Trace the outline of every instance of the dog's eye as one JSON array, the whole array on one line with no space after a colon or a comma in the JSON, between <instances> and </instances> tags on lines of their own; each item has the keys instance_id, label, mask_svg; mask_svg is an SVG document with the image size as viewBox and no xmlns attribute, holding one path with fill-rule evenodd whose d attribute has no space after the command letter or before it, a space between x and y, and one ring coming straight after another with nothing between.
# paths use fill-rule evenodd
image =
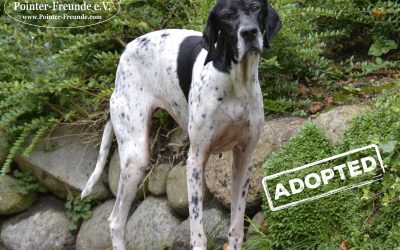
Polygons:
<instances>
[{"instance_id":1,"label":"dog's eye","mask_svg":"<svg viewBox=\"0 0 400 250\"><path fill-rule=\"evenodd\" d=\"M221 18L224 20L228 20L232 19L232 18L234 14L230 12L224 12L221 14Z\"/></svg>"},{"instance_id":2,"label":"dog's eye","mask_svg":"<svg viewBox=\"0 0 400 250\"><path fill-rule=\"evenodd\" d=\"M252 13L256 13L260 11L261 7L257 5L252 5L254 6L250 6L250 10Z\"/></svg>"}]
</instances>

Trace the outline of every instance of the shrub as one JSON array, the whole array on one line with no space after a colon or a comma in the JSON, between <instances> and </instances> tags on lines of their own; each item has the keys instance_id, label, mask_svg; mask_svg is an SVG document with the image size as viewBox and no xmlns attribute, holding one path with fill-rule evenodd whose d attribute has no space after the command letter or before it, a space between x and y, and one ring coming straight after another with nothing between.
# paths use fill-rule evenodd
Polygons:
<instances>
[{"instance_id":1,"label":"shrub","mask_svg":"<svg viewBox=\"0 0 400 250\"><path fill-rule=\"evenodd\" d=\"M334 147L328 143L320 131L313 125L309 124L302 128L300 132L269 158L264 165L265 175L276 173L337 154L374 143L378 144L386 167L386 171L382 180L367 186L340 193L272 213L264 200L264 208L268 233L257 240L264 247L259 249L317 248L322 249L337 249L345 240L347 245L355 249L394 249L400 245L400 228L397 222L400 218L400 204L399 200L400 188L399 168L400 164L400 95L398 91L400 87L399 82L394 92L388 92L377 100L375 111L366 114L353 120L351 125L346 132L341 145Z\"/></svg>"},{"instance_id":2,"label":"shrub","mask_svg":"<svg viewBox=\"0 0 400 250\"><path fill-rule=\"evenodd\" d=\"M384 69L391 69L399 67L399 61L389 63L383 59L388 52L398 48L400 41L400 4L395 1L374 1L358 0L348 1L326 0L299 1L287 0L275 0L270 2L277 9L283 23L282 29L272 43L271 49L264 52L264 58L261 62L260 76L265 100L265 109L267 113L293 112L309 106L311 102L304 102L296 91L298 82L308 85L314 83L320 84L327 81L366 76L370 73ZM329 82L329 87L335 83Z\"/></svg>"},{"instance_id":3,"label":"shrub","mask_svg":"<svg viewBox=\"0 0 400 250\"><path fill-rule=\"evenodd\" d=\"M119 57L127 43L143 33L162 28L184 27L200 29L207 17L206 15L212 2L195 3L191 1L167 1L155 0L151 1L122 1L120 13L109 21L99 25L75 29L47 29L24 25L11 19L0 10L0 50L2 57L0 64L0 128L4 128L12 143L5 163L1 170L2 175L8 172L13 158L25 144L28 137L34 135L23 154L28 154L39 139L44 133L57 124L65 122L69 123L78 121L92 125L103 124L107 116L108 104L108 99L113 90L115 73ZM4 6L4 0L0 0L0 5Z\"/></svg>"}]
</instances>

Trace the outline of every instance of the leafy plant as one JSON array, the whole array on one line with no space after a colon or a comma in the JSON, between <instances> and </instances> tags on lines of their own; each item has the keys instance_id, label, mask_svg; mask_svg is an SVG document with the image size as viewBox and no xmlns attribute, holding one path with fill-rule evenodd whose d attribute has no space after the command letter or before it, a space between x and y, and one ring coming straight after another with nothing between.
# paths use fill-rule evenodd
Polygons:
<instances>
[{"instance_id":1,"label":"leafy plant","mask_svg":"<svg viewBox=\"0 0 400 250\"><path fill-rule=\"evenodd\" d=\"M71 231L75 231L83 220L85 220L89 219L92 215L91 209L92 203L92 199L89 197L82 199L79 196L75 197L71 194L68 194L66 204L65 203L66 210L66 214L69 219L70 223L69 222L68 229Z\"/></svg>"},{"instance_id":2,"label":"leafy plant","mask_svg":"<svg viewBox=\"0 0 400 250\"><path fill-rule=\"evenodd\" d=\"M0 11L0 50L2 57L0 61L0 126L8 135L10 142L10 149L6 160L1 170L1 174L9 173L11 163L15 155L20 153L29 154L41 136L53 127L61 123L72 123L78 121L94 127L98 124L104 124L107 115L108 105L108 100L113 90L115 74L119 58L127 43L140 35L151 31L165 28L184 27L202 30L207 18L207 14L213 3L212 1L195 2L191 1L163 1L159 0L145 1L121 1L121 10L118 15L101 25L96 25L80 29L50 29L28 26L15 21ZM0 6L4 5L5 0L0 0Z\"/></svg>"},{"instance_id":3,"label":"leafy plant","mask_svg":"<svg viewBox=\"0 0 400 250\"><path fill-rule=\"evenodd\" d=\"M331 156L374 143L379 145L386 170L383 180L364 187L322 198L318 200L302 204L275 212L270 211L265 200L263 206L268 227L268 234L260 234L248 244L264 246L256 249L336 249L344 242L353 249L394 249L400 245L400 228L397 222L400 218L400 207L399 203L400 185L399 169L400 165L400 91L398 83L393 90L387 91L376 100L376 110L354 119L345 134L341 144L335 147L329 144L317 127L311 124L306 124L295 137L283 145L282 149L274 153L264 164L265 176Z\"/></svg>"},{"instance_id":4,"label":"leafy plant","mask_svg":"<svg viewBox=\"0 0 400 250\"><path fill-rule=\"evenodd\" d=\"M15 170L13 173L14 177L15 177L21 181L19 185L16 188L17 192L18 192L23 195L26 195L32 191L38 192L41 193L46 193L48 192L47 188L40 184L37 179L30 170L23 172L19 170Z\"/></svg>"},{"instance_id":5,"label":"leafy plant","mask_svg":"<svg viewBox=\"0 0 400 250\"><path fill-rule=\"evenodd\" d=\"M379 37L371 46L368 52L368 54L376 57L379 57L387 53L391 50L396 49L398 46L394 40L386 39L382 37Z\"/></svg>"},{"instance_id":6,"label":"leafy plant","mask_svg":"<svg viewBox=\"0 0 400 250\"><path fill-rule=\"evenodd\" d=\"M266 101L265 109L267 114L271 113L292 112L298 113L307 109L309 105L282 105L282 99L291 100L294 104L305 98L296 92L297 83L309 85L327 83L328 87L335 84L334 80L364 77L371 73L385 69L395 69L399 67L400 62L384 60L382 56L391 50L395 51L400 42L399 32L400 28L399 14L400 6L396 1L368 1L364 0L350 1L322 0L303 1L281 0L269 1L277 9L283 24L282 29L272 41L271 49L265 51L263 55L266 60L261 60L260 71L261 82ZM367 51L371 46L370 55Z\"/></svg>"}]
</instances>

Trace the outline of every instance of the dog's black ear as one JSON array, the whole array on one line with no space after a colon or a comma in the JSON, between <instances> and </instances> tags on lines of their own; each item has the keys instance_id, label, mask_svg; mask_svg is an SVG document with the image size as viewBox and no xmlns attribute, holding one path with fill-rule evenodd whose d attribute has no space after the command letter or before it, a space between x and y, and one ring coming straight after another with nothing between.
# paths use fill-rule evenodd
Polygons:
<instances>
[{"instance_id":1,"label":"dog's black ear","mask_svg":"<svg viewBox=\"0 0 400 250\"><path fill-rule=\"evenodd\" d=\"M216 20L216 18L214 12L212 11L209 15L208 19L207 24L204 31L203 32L203 37L205 42L208 49L208 53L204 64L205 66L208 62L213 61L216 55L216 43L218 39L219 30L219 26Z\"/></svg>"},{"instance_id":2,"label":"dog's black ear","mask_svg":"<svg viewBox=\"0 0 400 250\"><path fill-rule=\"evenodd\" d=\"M264 37L264 46L269 49L270 41L278 32L281 28L282 24L278 15L275 9L273 9L271 5L268 3L266 3L266 8L265 27L266 29Z\"/></svg>"}]
</instances>

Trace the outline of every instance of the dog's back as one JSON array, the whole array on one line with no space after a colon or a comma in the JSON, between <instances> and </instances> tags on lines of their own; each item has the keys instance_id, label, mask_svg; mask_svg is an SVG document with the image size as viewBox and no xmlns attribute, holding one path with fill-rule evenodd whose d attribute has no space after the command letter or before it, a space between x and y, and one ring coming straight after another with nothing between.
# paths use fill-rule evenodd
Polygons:
<instances>
[{"instance_id":1,"label":"dog's back","mask_svg":"<svg viewBox=\"0 0 400 250\"><path fill-rule=\"evenodd\" d=\"M165 108L171 114L181 127L186 127L187 121L187 93L190 87L190 80L185 79L186 76L191 75L191 71L194 61L198 54L192 54L192 49L197 45L190 42L188 38L197 38L201 40L201 33L189 30L179 30L172 29L152 32L142 36L129 43L121 57L117 72L115 86L114 96L119 98L126 98L127 102L131 102L138 98L143 99L149 92L154 100L154 106ZM178 70L182 73L178 76Z\"/></svg>"}]
</instances>

